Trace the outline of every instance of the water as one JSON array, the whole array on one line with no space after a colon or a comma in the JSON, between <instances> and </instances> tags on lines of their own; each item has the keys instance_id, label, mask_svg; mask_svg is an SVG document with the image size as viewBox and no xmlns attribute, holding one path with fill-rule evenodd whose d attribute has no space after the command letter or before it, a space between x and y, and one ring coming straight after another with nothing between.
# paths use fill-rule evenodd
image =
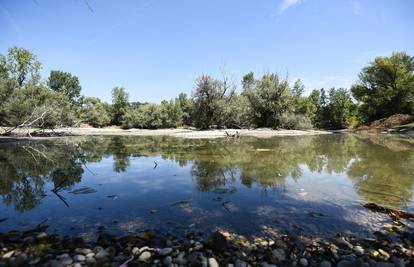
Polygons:
<instances>
[{"instance_id":1,"label":"water","mask_svg":"<svg viewBox=\"0 0 414 267\"><path fill-rule=\"evenodd\" d=\"M227 229L245 235L257 234L265 224L283 232L324 236L347 231L368 235L390 219L384 215L369 211L361 203L372 202L385 206L414 212L414 138L377 136L363 137L348 135L329 135L323 136L280 137L268 139L245 138L237 139L191 140L162 137L78 137L32 141L1 141L0 146L0 231L31 229L43 221L50 226L47 231L73 235L89 235L95 232L98 226L104 226L108 232L124 235L147 229L153 229L180 234L190 227L207 232L217 228Z\"/></svg>"}]
</instances>

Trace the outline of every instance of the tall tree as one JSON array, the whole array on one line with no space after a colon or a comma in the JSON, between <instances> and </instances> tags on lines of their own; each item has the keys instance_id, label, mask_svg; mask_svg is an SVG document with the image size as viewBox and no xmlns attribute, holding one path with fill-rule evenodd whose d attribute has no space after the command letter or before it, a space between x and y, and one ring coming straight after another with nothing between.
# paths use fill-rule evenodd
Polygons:
<instances>
[{"instance_id":1,"label":"tall tree","mask_svg":"<svg viewBox=\"0 0 414 267\"><path fill-rule=\"evenodd\" d=\"M114 87L112 90L112 123L115 125L121 125L122 123L123 117L127 110L129 106L129 96L128 94L123 87Z\"/></svg>"},{"instance_id":2,"label":"tall tree","mask_svg":"<svg viewBox=\"0 0 414 267\"><path fill-rule=\"evenodd\" d=\"M225 108L231 100L235 91L235 87L233 83L230 83L226 77L221 80L215 79L207 75L203 75L197 79L195 91L192 98L194 103L194 120L196 127L204 129L208 128L214 125L219 127L224 125L225 121Z\"/></svg>"},{"instance_id":3,"label":"tall tree","mask_svg":"<svg viewBox=\"0 0 414 267\"><path fill-rule=\"evenodd\" d=\"M361 71L358 82L352 86L351 90L354 98L362 103L361 107L361 111L367 121L378 119L399 113L403 113L414 114L414 57L411 56L404 52L395 52L389 57L378 57Z\"/></svg>"},{"instance_id":4,"label":"tall tree","mask_svg":"<svg viewBox=\"0 0 414 267\"><path fill-rule=\"evenodd\" d=\"M70 73L56 70L52 70L48 79L48 86L53 90L61 93L66 96L72 105L76 104L79 99L81 90L81 86L78 77Z\"/></svg>"},{"instance_id":5,"label":"tall tree","mask_svg":"<svg viewBox=\"0 0 414 267\"><path fill-rule=\"evenodd\" d=\"M40 77L39 71L41 67L41 64L33 53L26 49L19 47L13 47L8 49L8 53L6 61L6 67L8 71L9 77L15 80L20 87L28 83L36 83L39 81Z\"/></svg>"}]
</instances>

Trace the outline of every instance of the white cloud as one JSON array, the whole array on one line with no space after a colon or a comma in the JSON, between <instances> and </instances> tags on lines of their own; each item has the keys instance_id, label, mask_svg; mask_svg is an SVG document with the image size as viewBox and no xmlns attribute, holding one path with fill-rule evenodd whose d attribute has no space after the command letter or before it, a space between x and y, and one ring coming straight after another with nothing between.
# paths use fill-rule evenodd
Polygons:
<instances>
[{"instance_id":1,"label":"white cloud","mask_svg":"<svg viewBox=\"0 0 414 267\"><path fill-rule=\"evenodd\" d=\"M351 10L354 15L361 16L362 14L362 8L361 4L359 0L351 0L349 1L351 8Z\"/></svg>"},{"instance_id":2,"label":"white cloud","mask_svg":"<svg viewBox=\"0 0 414 267\"><path fill-rule=\"evenodd\" d=\"M282 0L282 2L279 7L279 14L281 14L285 11L291 7L296 6L294 5L298 5L302 3L302 0Z\"/></svg>"}]
</instances>

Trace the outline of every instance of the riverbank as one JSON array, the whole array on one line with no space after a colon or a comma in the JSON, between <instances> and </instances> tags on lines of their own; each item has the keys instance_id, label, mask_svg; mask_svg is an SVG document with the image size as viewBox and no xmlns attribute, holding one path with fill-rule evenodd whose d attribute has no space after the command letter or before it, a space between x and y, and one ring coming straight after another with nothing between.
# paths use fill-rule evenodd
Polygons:
<instances>
[{"instance_id":1,"label":"riverbank","mask_svg":"<svg viewBox=\"0 0 414 267\"><path fill-rule=\"evenodd\" d=\"M36 129L20 129L15 131L13 137L27 137L29 132L30 132L33 137L42 136L167 136L183 138L192 138L196 139L211 138L218 138L247 136L261 138L268 138L276 136L300 136L311 135L332 134L332 131L316 130L285 130L283 129L275 130L267 128L251 129L228 129L206 130L201 130L181 128L173 129L157 129L153 130L147 129L131 129L125 130L118 128L111 127L105 128L79 128L74 127L70 128L60 128L53 131L49 130L43 131L45 132L33 133Z\"/></svg>"},{"instance_id":2,"label":"riverbank","mask_svg":"<svg viewBox=\"0 0 414 267\"><path fill-rule=\"evenodd\" d=\"M29 231L0 233L0 266L43 266L47 267L118 266L126 267L137 266L194 266L217 267L222 266L237 267L260 266L264 267L287 266L313 266L328 267L332 266L347 267L361 266L390 267L414 266L413 233L408 232L403 222L396 220L393 225L384 225L384 230L374 233L375 238L364 238L349 234L340 234L328 239L305 235L295 236L280 233L269 227L263 226L262 235L249 238L223 230L218 230L205 237L205 233L196 230L190 227L185 238L181 238L148 230L130 236L118 237L105 233L103 228L98 228L98 238L94 242L81 237L71 237L54 234L47 234L45 225Z\"/></svg>"}]
</instances>

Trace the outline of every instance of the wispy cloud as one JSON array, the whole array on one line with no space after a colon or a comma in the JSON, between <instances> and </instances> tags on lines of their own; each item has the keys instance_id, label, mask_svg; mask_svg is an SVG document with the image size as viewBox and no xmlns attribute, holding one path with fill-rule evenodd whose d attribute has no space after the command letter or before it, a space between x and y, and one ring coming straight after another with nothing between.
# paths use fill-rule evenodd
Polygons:
<instances>
[{"instance_id":1,"label":"wispy cloud","mask_svg":"<svg viewBox=\"0 0 414 267\"><path fill-rule=\"evenodd\" d=\"M294 6L300 5L303 1L301 0L282 0L282 1L279 7L278 13L281 14L287 10L288 9Z\"/></svg>"},{"instance_id":2,"label":"wispy cloud","mask_svg":"<svg viewBox=\"0 0 414 267\"><path fill-rule=\"evenodd\" d=\"M359 0L349 0L349 1L351 8L352 13L357 16L361 16L362 14L362 8L361 4Z\"/></svg>"}]
</instances>

